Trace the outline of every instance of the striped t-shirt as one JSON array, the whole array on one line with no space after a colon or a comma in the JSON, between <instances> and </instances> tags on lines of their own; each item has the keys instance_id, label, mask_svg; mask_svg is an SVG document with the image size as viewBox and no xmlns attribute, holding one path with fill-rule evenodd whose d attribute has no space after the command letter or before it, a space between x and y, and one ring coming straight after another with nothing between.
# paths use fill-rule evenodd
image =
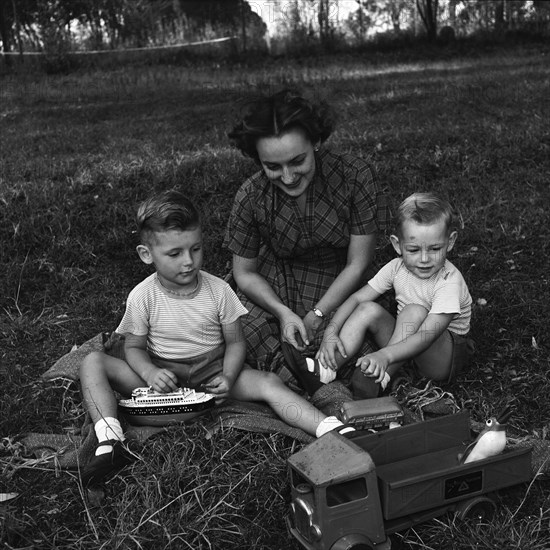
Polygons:
<instances>
[{"instance_id":1,"label":"striped t-shirt","mask_svg":"<svg viewBox=\"0 0 550 550\"><path fill-rule=\"evenodd\" d=\"M199 287L189 296L178 296L168 292L160 283L155 273L146 278L131 291L128 297L124 316L116 331L123 334L128 333L138 336L147 335L147 351L157 357L169 360L179 360L196 356L212 350L224 343L222 325L231 324L248 311L241 303L234 292L226 282L202 270L199 275Z\"/></svg>"},{"instance_id":2,"label":"striped t-shirt","mask_svg":"<svg viewBox=\"0 0 550 550\"><path fill-rule=\"evenodd\" d=\"M442 313L455 315L448 328L452 332L461 335L468 333L470 329L471 309L472 300L463 276L455 266L447 260L439 272L427 279L421 279L410 272L405 266L402 258L395 258L383 267L379 271L368 283L376 292L382 294L393 288L395 292L398 309L398 314L406 305L415 304L422 305L429 313L436 314Z\"/></svg>"}]
</instances>

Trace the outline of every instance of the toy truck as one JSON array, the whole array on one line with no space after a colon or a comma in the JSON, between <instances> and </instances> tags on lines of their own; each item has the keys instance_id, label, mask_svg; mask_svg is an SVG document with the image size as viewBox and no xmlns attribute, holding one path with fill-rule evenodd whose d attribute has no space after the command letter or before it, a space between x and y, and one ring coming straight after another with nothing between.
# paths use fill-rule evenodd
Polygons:
<instances>
[{"instance_id":1,"label":"toy truck","mask_svg":"<svg viewBox=\"0 0 550 550\"><path fill-rule=\"evenodd\" d=\"M491 492L528 481L531 477L531 448L505 449L501 454L466 464L459 464L459 458L471 440L469 416L467 411L375 433L359 432L349 437L331 431L288 458L291 486L290 514L287 520L291 534L308 550L388 550L392 547L389 535L449 512L456 512L460 519L486 517L497 507Z\"/></svg>"}]
</instances>

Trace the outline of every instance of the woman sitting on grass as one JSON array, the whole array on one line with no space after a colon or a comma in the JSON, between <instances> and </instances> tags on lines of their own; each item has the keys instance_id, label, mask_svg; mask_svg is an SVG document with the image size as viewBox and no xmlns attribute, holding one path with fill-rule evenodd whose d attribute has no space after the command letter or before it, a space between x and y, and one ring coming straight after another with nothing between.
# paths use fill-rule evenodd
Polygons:
<instances>
[{"instance_id":1,"label":"woman sitting on grass","mask_svg":"<svg viewBox=\"0 0 550 550\"><path fill-rule=\"evenodd\" d=\"M378 233L387 227L390 217L389 206L369 163L350 155L334 153L323 145L333 130L333 116L326 104L314 104L292 91L285 90L253 103L242 120L229 135L236 147L259 164L261 169L247 180L237 192L223 243L233 254L233 275L238 287L238 296L249 311L242 319L247 347L247 361L257 369L275 372L287 383L292 377L282 351L314 354L322 339L323 332L334 310L363 283L375 253ZM318 381L293 372L310 394L318 387ZM357 397L369 396L369 391L364 389L365 377L355 379L354 392Z\"/></svg>"}]
</instances>

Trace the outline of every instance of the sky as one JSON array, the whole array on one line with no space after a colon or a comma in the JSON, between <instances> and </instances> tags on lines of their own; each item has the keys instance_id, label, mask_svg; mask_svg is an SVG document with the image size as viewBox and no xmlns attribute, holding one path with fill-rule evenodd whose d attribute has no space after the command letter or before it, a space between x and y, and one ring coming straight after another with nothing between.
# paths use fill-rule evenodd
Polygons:
<instances>
[{"instance_id":1,"label":"sky","mask_svg":"<svg viewBox=\"0 0 550 550\"><path fill-rule=\"evenodd\" d=\"M273 35L277 27L278 22L282 19L293 4L292 0L246 0L253 11L262 17L266 24L270 35ZM338 20L345 20L350 12L356 10L358 7L356 0L333 0L329 2L329 16ZM313 5L317 8L316 1Z\"/></svg>"}]
</instances>

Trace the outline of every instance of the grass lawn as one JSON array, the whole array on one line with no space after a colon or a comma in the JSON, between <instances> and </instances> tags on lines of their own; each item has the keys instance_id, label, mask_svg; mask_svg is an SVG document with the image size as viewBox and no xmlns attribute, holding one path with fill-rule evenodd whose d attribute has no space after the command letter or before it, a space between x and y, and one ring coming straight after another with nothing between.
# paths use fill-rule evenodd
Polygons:
<instances>
[{"instance_id":1,"label":"grass lawn","mask_svg":"<svg viewBox=\"0 0 550 550\"><path fill-rule=\"evenodd\" d=\"M298 549L284 523L289 497L285 460L297 448L288 437L226 430L207 440L200 424L173 428L143 450L144 459L107 484L103 503L94 506L83 494L74 474L35 467L23 468L16 437L26 432L60 433L80 427L83 415L77 386L66 384L43 384L38 379L58 357L99 332L116 328L128 291L149 273L134 252L133 218L136 203L154 191L181 184L204 212L206 235L205 269L223 277L229 255L220 246L234 192L255 167L229 146L226 135L238 113L240 98L293 83L312 96L329 100L339 112L339 123L330 145L372 159L394 205L414 190L434 191L448 197L460 211L462 230L450 258L466 276L475 305L472 326L478 349L471 370L448 388L476 420L484 420L510 400L516 409L508 430L515 436L550 437L549 257L550 253L550 67L547 50L531 48L405 63L382 58L341 57L270 62L266 67L213 66L193 69L174 66L156 66L60 76L8 75L0 79L0 280L0 370L3 386L0 421L0 492L18 492L19 499L0 506L0 541L5 549L229 549ZM550 483L539 476L533 484L500 493L498 513L490 526L463 525L449 518L424 524L395 536L396 548L421 549L543 550L550 546ZM386 247L379 259L392 256Z\"/></svg>"}]
</instances>

